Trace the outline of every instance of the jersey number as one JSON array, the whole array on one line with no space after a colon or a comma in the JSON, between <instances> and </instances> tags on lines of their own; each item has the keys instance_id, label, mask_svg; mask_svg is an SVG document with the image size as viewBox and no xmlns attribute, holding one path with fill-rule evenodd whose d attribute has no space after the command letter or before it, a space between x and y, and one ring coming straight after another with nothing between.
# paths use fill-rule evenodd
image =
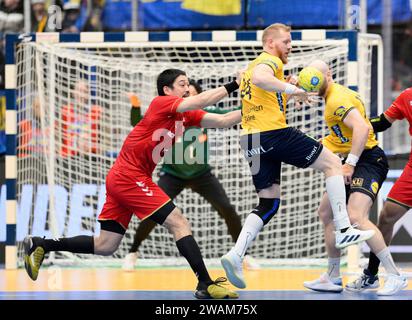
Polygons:
<instances>
[{"instance_id":1,"label":"jersey number","mask_svg":"<svg viewBox=\"0 0 412 320\"><path fill-rule=\"evenodd\" d=\"M249 100L252 98L251 95L251 83L250 85L251 80L249 79L242 79L242 84L241 97L243 100L246 96Z\"/></svg>"}]
</instances>

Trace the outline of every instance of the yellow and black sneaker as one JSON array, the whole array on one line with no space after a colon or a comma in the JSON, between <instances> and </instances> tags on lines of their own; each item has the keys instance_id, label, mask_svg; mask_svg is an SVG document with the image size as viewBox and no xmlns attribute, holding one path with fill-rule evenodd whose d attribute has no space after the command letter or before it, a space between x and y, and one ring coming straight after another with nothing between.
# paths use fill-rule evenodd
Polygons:
<instances>
[{"instance_id":1,"label":"yellow and black sneaker","mask_svg":"<svg viewBox=\"0 0 412 320\"><path fill-rule=\"evenodd\" d=\"M210 284L207 284L199 282L195 294L194 294L197 299L235 299L239 297L239 294L224 287L223 285L226 285L227 279L223 277L220 277Z\"/></svg>"},{"instance_id":2,"label":"yellow and black sneaker","mask_svg":"<svg viewBox=\"0 0 412 320\"><path fill-rule=\"evenodd\" d=\"M44 248L39 244L42 242L42 238L36 237L27 236L23 241L24 249L24 262L25 268L29 276L32 280L36 280L38 276L39 270L44 258L45 253Z\"/></svg>"}]
</instances>

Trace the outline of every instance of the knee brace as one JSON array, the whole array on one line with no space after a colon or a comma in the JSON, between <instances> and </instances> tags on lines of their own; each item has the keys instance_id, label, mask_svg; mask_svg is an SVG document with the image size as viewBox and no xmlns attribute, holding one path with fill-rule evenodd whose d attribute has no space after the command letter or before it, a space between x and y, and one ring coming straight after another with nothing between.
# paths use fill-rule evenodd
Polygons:
<instances>
[{"instance_id":1,"label":"knee brace","mask_svg":"<svg viewBox=\"0 0 412 320\"><path fill-rule=\"evenodd\" d=\"M260 217L265 225L266 225L277 212L279 208L280 204L280 199L278 198L271 199L267 198L260 198L259 203L259 204L252 212Z\"/></svg>"}]
</instances>

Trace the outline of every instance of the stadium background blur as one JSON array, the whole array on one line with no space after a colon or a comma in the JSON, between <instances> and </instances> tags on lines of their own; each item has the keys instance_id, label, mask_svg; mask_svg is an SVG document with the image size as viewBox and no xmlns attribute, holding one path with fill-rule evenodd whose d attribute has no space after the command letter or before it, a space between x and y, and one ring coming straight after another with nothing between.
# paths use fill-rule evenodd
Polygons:
<instances>
[{"instance_id":1,"label":"stadium background blur","mask_svg":"<svg viewBox=\"0 0 412 320\"><path fill-rule=\"evenodd\" d=\"M107 32L130 31L209 30L251 30L262 29L274 22L279 22L291 25L293 29L360 29L362 22L354 23L349 20L361 3L366 3L367 23L363 26L370 33L381 34L384 43L385 53L385 75L384 110L388 107L395 97L404 89L412 85L412 0L297 0L287 3L276 0L136 0L132 1L116 0L79 0L75 1L17 0L0 0L0 150L0 185L4 185L5 139L4 52L4 41L6 33L56 32L76 33L86 31L103 31ZM404 247L404 252L396 252L393 257L398 261L411 261L412 251L412 221L401 226L396 233L392 244ZM395 146L385 145L384 149L389 154L391 170L401 170L407 161L410 150L395 150ZM56 27L49 23L49 17L58 10L62 15L62 23ZM0 265L4 263L4 244L0 240ZM376 101L372 101L371 115L376 115ZM5 203L0 203L0 215L5 213ZM396 180L396 174L388 177L388 182ZM5 199L4 194L6 188L2 188L1 202ZM376 209L374 213L376 219Z\"/></svg>"}]
</instances>

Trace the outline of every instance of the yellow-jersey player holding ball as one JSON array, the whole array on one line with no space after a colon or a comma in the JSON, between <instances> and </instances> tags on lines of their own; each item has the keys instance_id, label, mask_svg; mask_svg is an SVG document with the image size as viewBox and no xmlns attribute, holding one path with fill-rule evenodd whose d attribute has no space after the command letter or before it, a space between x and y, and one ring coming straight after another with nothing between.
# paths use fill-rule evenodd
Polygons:
<instances>
[{"instance_id":1,"label":"yellow-jersey player holding ball","mask_svg":"<svg viewBox=\"0 0 412 320\"><path fill-rule=\"evenodd\" d=\"M271 55L267 52L263 52L254 60L250 64L247 71L244 73L241 84L240 89L242 100L242 134L248 134L286 128L286 108L287 96L285 92L267 91L253 84L252 79L252 72L256 66L262 64L268 67L273 71L275 78L284 81L283 62L279 57Z\"/></svg>"},{"instance_id":2,"label":"yellow-jersey player holding ball","mask_svg":"<svg viewBox=\"0 0 412 320\"><path fill-rule=\"evenodd\" d=\"M388 276L383 288L376 293L380 295L392 295L406 287L407 281L399 272L396 267L379 229L369 220L368 215L379 190L387 175L388 169L388 163L384 151L379 147L362 101L358 93L334 82L328 65L319 59L309 65L317 69L323 74L324 82L317 94L325 99L324 117L330 133L322 140L322 144L334 153L340 155L343 160L343 173L347 189L347 208L352 223L356 223L360 229L371 229L375 231L375 235L367 241L372 252L378 257L385 269ZM335 247L335 240L332 208L328 199L330 195L327 191L322 198L318 213L325 227L325 239L328 258L328 271L318 279L304 283L305 287L316 291L327 292L341 292L343 288L340 272L340 250ZM379 287L379 282L377 276L370 275L365 268L363 275L357 280L346 285L346 290L353 291L360 291Z\"/></svg>"},{"instance_id":3,"label":"yellow-jersey player holding ball","mask_svg":"<svg viewBox=\"0 0 412 320\"><path fill-rule=\"evenodd\" d=\"M246 284L243 277L242 262L246 251L261 230L279 210L280 199L281 165L285 163L301 168L310 167L324 172L326 176L326 187L330 195L330 199L337 231L336 246L342 248L370 238L375 232L371 230L360 230L351 226L345 204L346 194L340 159L317 141L298 130L287 125L285 116L287 99L292 96L306 99L312 94L308 93L285 80L283 67L288 61L288 56L291 51L292 45L290 27L276 23L266 28L262 35L263 52L249 64L248 68L242 78L240 89L242 101L242 132L240 143L246 159L249 163L251 169L253 182L259 197L259 202L246 219L241 232L234 247L225 255L220 260L230 282L238 288L245 288Z\"/></svg>"}]
</instances>

